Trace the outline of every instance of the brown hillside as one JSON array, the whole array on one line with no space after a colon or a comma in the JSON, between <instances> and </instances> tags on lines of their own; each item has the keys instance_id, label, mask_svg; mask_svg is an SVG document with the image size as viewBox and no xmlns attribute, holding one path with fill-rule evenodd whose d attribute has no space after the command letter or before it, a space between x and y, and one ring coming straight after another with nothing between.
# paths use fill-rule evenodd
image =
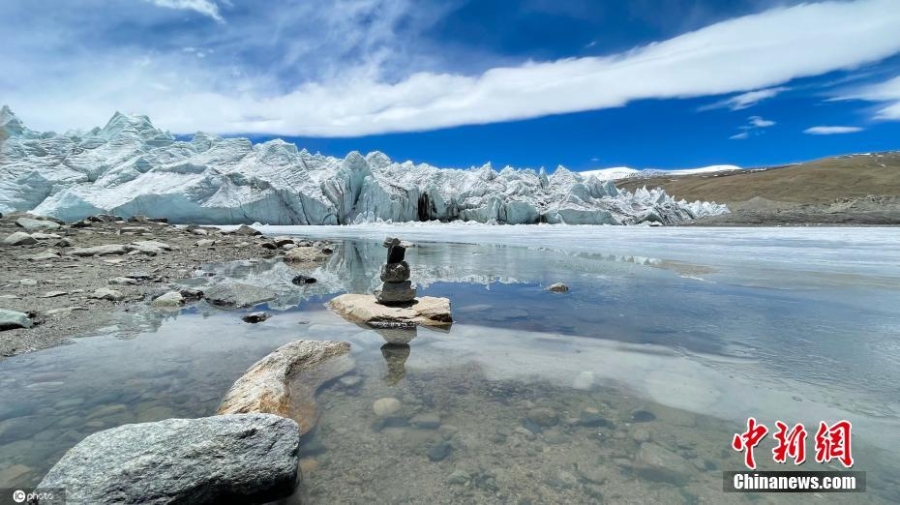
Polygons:
<instances>
[{"instance_id":1,"label":"brown hillside","mask_svg":"<svg viewBox=\"0 0 900 505\"><path fill-rule=\"evenodd\" d=\"M631 191L640 187L661 187L678 199L714 201L731 205L737 203L759 198L775 202L787 202L797 204L827 204L839 199L863 198L870 195L881 196L900 196L900 152L889 152L828 158L800 164L771 169L696 175L652 178L617 181L617 187Z\"/></svg>"}]
</instances>

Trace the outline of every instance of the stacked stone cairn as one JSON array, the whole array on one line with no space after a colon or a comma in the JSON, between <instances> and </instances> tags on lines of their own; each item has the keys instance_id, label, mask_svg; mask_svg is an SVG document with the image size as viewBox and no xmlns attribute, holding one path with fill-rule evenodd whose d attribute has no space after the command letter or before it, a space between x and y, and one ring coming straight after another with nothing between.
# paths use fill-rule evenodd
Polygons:
<instances>
[{"instance_id":1,"label":"stacked stone cairn","mask_svg":"<svg viewBox=\"0 0 900 505\"><path fill-rule=\"evenodd\" d=\"M412 287L410 279L410 267L404 258L406 249L401 243L400 239L387 237L382 245L388 249L386 264L382 266L380 278L383 282L382 286L373 292L378 302L384 305L401 305L413 302L417 294L416 288Z\"/></svg>"}]
</instances>

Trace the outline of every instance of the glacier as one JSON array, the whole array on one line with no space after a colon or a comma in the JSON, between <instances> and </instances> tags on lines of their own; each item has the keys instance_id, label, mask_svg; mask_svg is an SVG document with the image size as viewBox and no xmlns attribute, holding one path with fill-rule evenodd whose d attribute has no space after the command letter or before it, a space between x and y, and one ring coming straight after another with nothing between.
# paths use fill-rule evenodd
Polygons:
<instances>
[{"instance_id":1,"label":"glacier","mask_svg":"<svg viewBox=\"0 0 900 505\"><path fill-rule=\"evenodd\" d=\"M255 144L246 138L224 138L199 132L186 142L155 127L147 116L115 113L105 126L85 132L36 132L27 128L6 105L0 111L0 212L26 211L72 222L96 214L166 218L173 222L207 224L338 225L380 222L463 221L497 224L556 224L627 225L647 223L669 225L729 212L725 204L678 201L659 189L618 190L614 182L573 172L561 166L549 175L543 170L483 167L466 169L442 169L427 164L397 163L379 151L364 155L354 151L342 159L308 152L280 139Z\"/></svg>"}]
</instances>

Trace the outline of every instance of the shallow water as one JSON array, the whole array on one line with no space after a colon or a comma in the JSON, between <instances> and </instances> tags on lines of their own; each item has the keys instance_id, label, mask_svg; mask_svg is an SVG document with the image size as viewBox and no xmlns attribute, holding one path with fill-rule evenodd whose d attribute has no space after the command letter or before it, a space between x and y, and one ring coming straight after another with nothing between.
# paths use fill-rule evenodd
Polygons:
<instances>
[{"instance_id":1,"label":"shallow water","mask_svg":"<svg viewBox=\"0 0 900 505\"><path fill-rule=\"evenodd\" d=\"M590 239L566 242L559 231L531 236L532 247L522 247L519 227L501 227L490 236L469 232L435 236L433 229L400 228L397 234L420 243L407 252L421 294L451 298L456 322L448 333L420 329L408 349L387 347L381 334L349 323L324 309L323 302L340 292L366 292L375 286L385 250L378 243L385 229L300 230L323 238L352 232L368 240L346 240L326 266L312 272L320 282L300 288L289 283L296 271L278 262L239 263L208 269L217 275L195 279L194 284L240 281L269 287L279 296L268 305L275 317L257 326L241 322L241 312L223 312L200 305L174 317L145 314L147 331L131 338L111 327L108 335L76 340L74 344L0 361L0 487L32 487L63 453L89 433L127 423L212 415L226 390L251 364L283 343L302 338L350 341L357 366L350 376L326 386L319 394L319 427L303 439L304 481L292 502L646 503L803 502L809 495L722 493L722 470L741 470L743 457L729 446L750 415L772 427L776 419L814 426L820 421L852 420L855 469L867 471L868 493L816 495L832 503L900 501L900 422L900 348L896 339L900 325L900 283L889 282L900 264L896 247L882 250L892 237L885 230L811 231L749 230L740 239L711 233L702 244L703 230L673 232L668 230L612 231L608 241L596 239L610 228L593 229ZM641 468L640 444L674 453L668 472ZM387 419L378 419L372 405L379 398L397 398L402 408ZM777 469L769 454L774 444L769 438L756 451L762 469ZM572 288L568 294L549 294L543 286L562 281ZM780 261L764 257L750 244L784 252ZM804 470L827 468L807 461Z\"/></svg>"}]
</instances>

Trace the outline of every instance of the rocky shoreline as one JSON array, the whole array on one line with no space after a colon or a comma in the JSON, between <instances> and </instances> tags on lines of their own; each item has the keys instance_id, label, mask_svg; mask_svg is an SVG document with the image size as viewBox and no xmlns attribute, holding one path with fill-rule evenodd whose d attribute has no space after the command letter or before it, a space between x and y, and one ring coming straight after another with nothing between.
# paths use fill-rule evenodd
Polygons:
<instances>
[{"instance_id":1,"label":"rocky shoreline","mask_svg":"<svg viewBox=\"0 0 900 505\"><path fill-rule=\"evenodd\" d=\"M70 224L47 218L22 214L0 216L0 265L3 280L0 293L0 359L58 345L73 336L98 334L109 328L128 332L127 315L138 310L172 310L202 299L219 308L241 308L265 301L267 293L244 292L236 287L203 290L187 288L176 282L203 275L203 265L239 260L275 260L279 258L300 268L316 266L324 262L334 250L331 244L282 237L268 238L246 224L228 233L213 227L177 226L161 221L138 217L127 220L110 216L95 216Z\"/></svg>"}]
</instances>

